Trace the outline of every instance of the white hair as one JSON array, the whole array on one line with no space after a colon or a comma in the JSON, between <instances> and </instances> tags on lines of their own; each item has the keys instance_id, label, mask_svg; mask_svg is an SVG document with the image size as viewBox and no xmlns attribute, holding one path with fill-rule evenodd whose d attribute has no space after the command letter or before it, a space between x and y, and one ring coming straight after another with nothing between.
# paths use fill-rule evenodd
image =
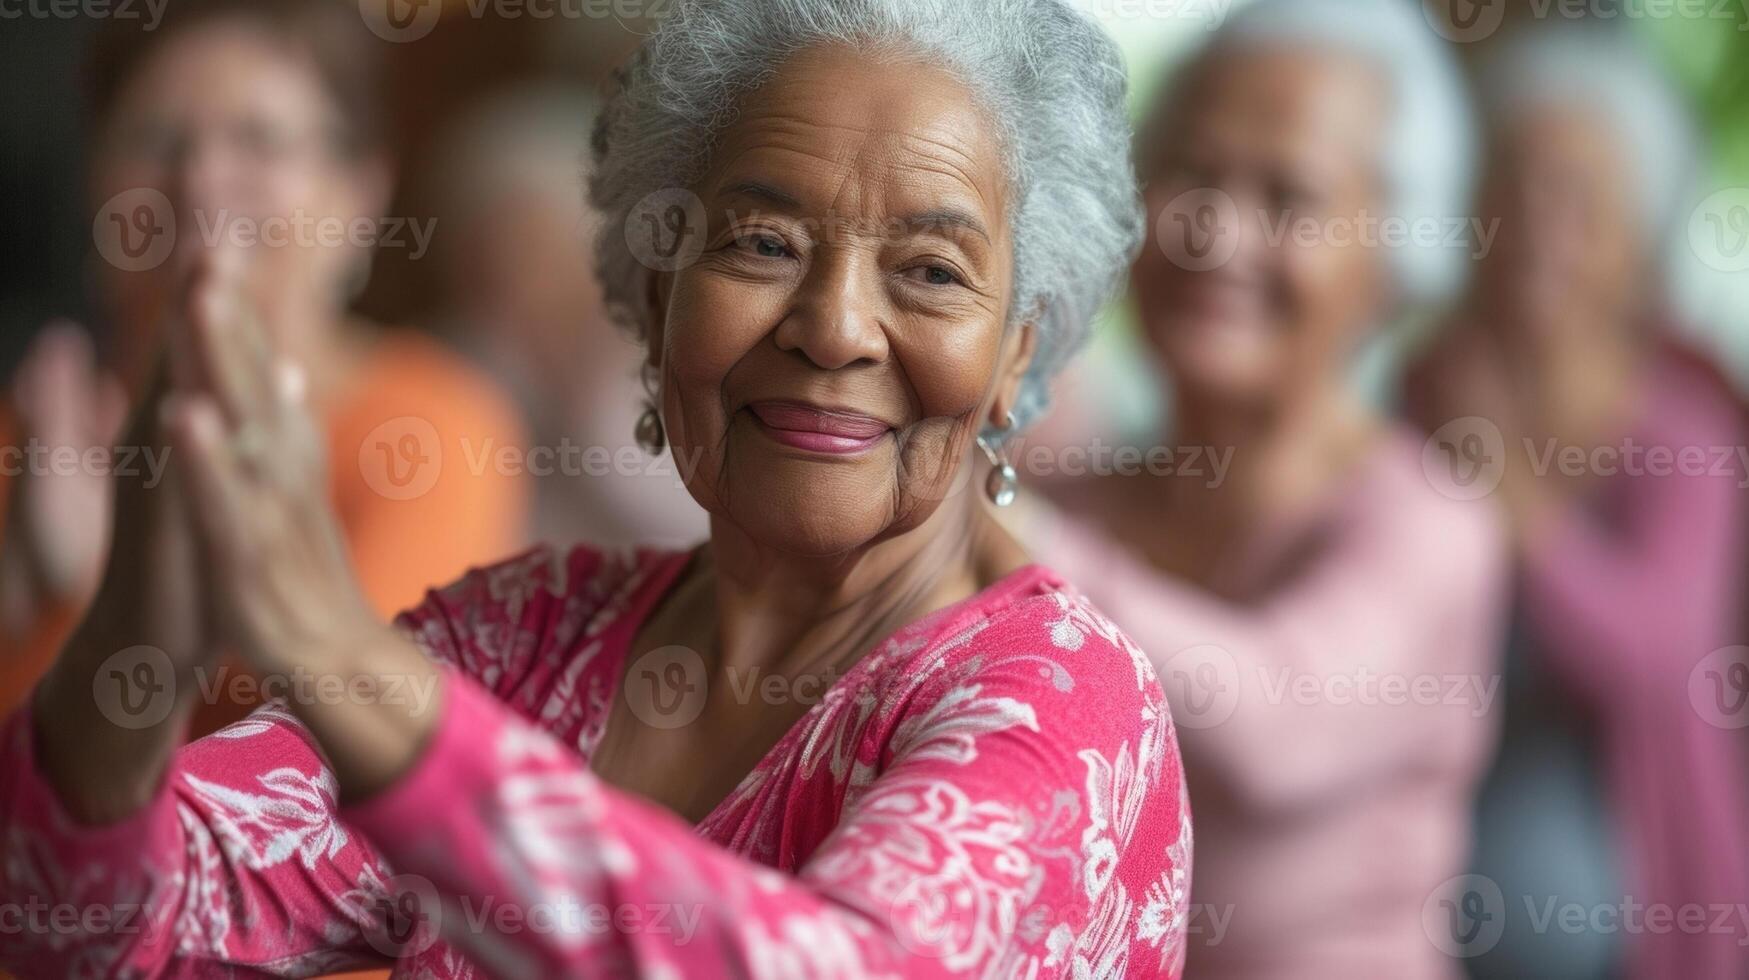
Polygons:
<instances>
[{"instance_id":1,"label":"white hair","mask_svg":"<svg viewBox=\"0 0 1749 980\"><path fill-rule=\"evenodd\" d=\"M1486 117L1495 128L1522 111L1550 106L1584 113L1608 129L1622 159L1628 161L1642 228L1649 242L1660 243L1680 229L1685 203L1700 164L1699 137L1685 101L1643 43L1625 32L1604 26L1570 24L1532 28L1506 39L1484 58L1480 89Z\"/></svg>"},{"instance_id":2,"label":"white hair","mask_svg":"<svg viewBox=\"0 0 1749 980\"><path fill-rule=\"evenodd\" d=\"M734 117L737 101L769 78L788 57L808 47L835 43L918 56L940 65L969 88L996 126L1010 189L1014 276L1007 325L1032 320L1038 344L1014 411L1019 427L1034 421L1048 404L1048 383L1085 339L1094 313L1116 290L1142 239L1144 222L1130 155L1125 72L1117 48L1097 26L1062 0L676 0L670 14L621 74L621 86L602 114L596 133L592 200L604 217L598 252L599 274L611 309L642 338L648 338L647 288L652 272L630 252L623 231L638 202L658 190L688 187L705 173L711 148Z\"/></svg>"},{"instance_id":3,"label":"white hair","mask_svg":"<svg viewBox=\"0 0 1749 980\"><path fill-rule=\"evenodd\" d=\"M1390 114L1379 164L1385 187L1387 216L1417 226L1447 227L1467 216L1475 168L1475 127L1462 71L1447 44L1432 29L1416 0L1260 0L1243 8L1226 23L1211 42L1211 52L1270 44L1309 47L1362 58L1384 74ZM1410 301L1435 302L1447 299L1463 286L1467 273L1467 248L1444 243L1416 244L1412 241L1390 250L1398 293Z\"/></svg>"}]
</instances>

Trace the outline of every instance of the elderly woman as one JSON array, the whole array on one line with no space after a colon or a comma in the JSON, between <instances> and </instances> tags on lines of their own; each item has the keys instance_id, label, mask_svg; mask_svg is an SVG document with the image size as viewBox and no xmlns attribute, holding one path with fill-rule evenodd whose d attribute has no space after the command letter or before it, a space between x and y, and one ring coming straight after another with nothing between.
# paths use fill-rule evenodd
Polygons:
<instances>
[{"instance_id":1,"label":"elderly woman","mask_svg":"<svg viewBox=\"0 0 1749 980\"><path fill-rule=\"evenodd\" d=\"M1041 553L1070 573L1151 655L1183 732L1186 773L1198 800L1198 863L1188 973L1200 977L1443 977L1452 967L1422 918L1443 882L1463 871L1469 839L1469 801L1490 747L1494 657L1504 579L1502 533L1487 501L1461 502L1440 494L1423 474L1421 439L1393 426L1356 393L1358 349L1407 302L1435 299L1461 269L1462 251L1392 247L1383 223L1369 236L1366 217L1444 229L1462 209L1466 116L1457 76L1415 4L1384 0L1266 0L1237 14L1175 78L1139 149L1160 248L1145 250L1131 273L1146 339L1172 383L1168 443L1232 456L1224 481L1186 473L1119 474L1058 487L1065 515L1042 510L1024 518Z\"/></svg>"},{"instance_id":2,"label":"elderly woman","mask_svg":"<svg viewBox=\"0 0 1749 980\"><path fill-rule=\"evenodd\" d=\"M1013 493L1004 440L1039 414L1044 385L1075 344L1140 236L1117 53L1106 37L1059 0L979 0L949 4L836 0L685 0L633 63L599 130L594 198L609 218L601 244L603 286L644 340L653 387L642 436L692 458L687 487L712 516L710 542L694 552L538 551L467 576L384 629L369 615L338 550L295 366L267 355L223 254L194 283L162 390L136 417L144 439L161 417L178 454L169 493L119 488L117 552L99 601L26 711L4 728L5 900L36 907L144 902L153 918L70 937L48 929L6 934L4 963L34 972L307 973L394 956L405 975L1178 976L1191 844L1173 728L1146 657L1057 574L1031 562L967 485L986 450L998 463L979 485L1001 500ZM288 679L286 703L178 751L193 673L219 642L233 642L261 672Z\"/></svg>"},{"instance_id":3,"label":"elderly woman","mask_svg":"<svg viewBox=\"0 0 1749 980\"><path fill-rule=\"evenodd\" d=\"M1642 46L1606 30L1531 31L1494 52L1481 76L1493 150L1478 209L1501 227L1495 248L1480 262L1468 302L1417 371L1410 398L1428 428L1494 426L1506 456L1492 471L1512 519L1520 575L1503 750L1482 797L1477 870L1510 895L1604 910L1638 907L1672 922L1672 928L1537 929L1534 914L1509 899L1498 946L1478 950L1478 976L1738 978L1744 969L1743 932L1679 925L1681 915L1736 907L1749 892L1749 770L1731 648L1743 642L1744 515L1740 465L1715 466L1720 454L1749 441L1740 402L1715 368L1678 341L1663 271L1670 239L1684 234L1697 141L1682 100ZM1600 464L1595 472L1539 463L1575 453Z\"/></svg>"}]
</instances>

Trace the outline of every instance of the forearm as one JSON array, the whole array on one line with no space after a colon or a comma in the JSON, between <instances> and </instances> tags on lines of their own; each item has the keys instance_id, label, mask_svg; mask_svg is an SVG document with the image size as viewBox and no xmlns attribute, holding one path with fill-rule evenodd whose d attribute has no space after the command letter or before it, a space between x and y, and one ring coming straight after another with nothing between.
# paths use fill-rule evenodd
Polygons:
<instances>
[{"instance_id":1,"label":"forearm","mask_svg":"<svg viewBox=\"0 0 1749 980\"><path fill-rule=\"evenodd\" d=\"M127 624L103 616L101 604L75 630L64 650L33 695L33 714L40 766L70 815L84 824L99 825L120 821L141 809L152 799L179 744L200 687L189 677L177 677L166 658L153 656L128 637Z\"/></svg>"},{"instance_id":2,"label":"forearm","mask_svg":"<svg viewBox=\"0 0 1749 980\"><path fill-rule=\"evenodd\" d=\"M935 873L920 867L909 877L886 858L905 841L928 839L937 828L893 829L897 803L881 806L881 786L862 797L870 816L846 815L836 840L794 877L754 864L703 839L671 814L607 786L558 741L515 717L480 688L451 675L448 703L428 753L388 792L344 811L348 822L377 842L396 871L429 880L441 901L441 912L426 911L447 941L470 955L492 975L598 975L881 976L933 977L975 975L982 964L958 965L930 946L942 941L938 926L907 927L908 914L923 914L912 890L901 887ZM1076 922L1084 914L1068 874L1048 882L1030 882L1055 913ZM970 844L972 871L1020 889L1023 873ZM903 788L891 788L897 799L913 799ZM550 928L517 927L530 922L551 922ZM993 955L1010 937L995 936ZM1022 861L999 841L1000 854ZM933 783L920 777L914 793Z\"/></svg>"},{"instance_id":3,"label":"forearm","mask_svg":"<svg viewBox=\"0 0 1749 980\"><path fill-rule=\"evenodd\" d=\"M335 822L333 784L310 735L284 710L266 707L230 733L178 748L143 809L103 826L89 826L72 815L48 780L28 715L15 716L0 726L0 893L24 913L14 929L0 930L0 961L21 976L135 976L304 975L379 962L366 937L379 934L383 882L392 876L366 840ZM81 911L76 927L66 923L68 909Z\"/></svg>"},{"instance_id":4,"label":"forearm","mask_svg":"<svg viewBox=\"0 0 1749 980\"><path fill-rule=\"evenodd\" d=\"M443 696L441 672L417 647L390 628L365 619L342 638L326 642L324 651L280 672L289 708L316 736L339 783L343 801L368 798L397 781L416 762L438 721Z\"/></svg>"}]
</instances>

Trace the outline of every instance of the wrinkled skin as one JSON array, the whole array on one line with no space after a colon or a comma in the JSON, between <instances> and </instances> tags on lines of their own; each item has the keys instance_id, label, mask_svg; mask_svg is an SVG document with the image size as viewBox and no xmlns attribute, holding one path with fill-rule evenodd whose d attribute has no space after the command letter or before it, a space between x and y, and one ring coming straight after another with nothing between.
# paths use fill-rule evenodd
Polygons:
<instances>
[{"instance_id":1,"label":"wrinkled skin","mask_svg":"<svg viewBox=\"0 0 1749 980\"><path fill-rule=\"evenodd\" d=\"M680 458L698 457L687 487L712 514L713 538L641 631L636 648L688 644L716 671L753 668L794 678L840 672L887 632L988 585L1027 560L968 486L976 432L1001 422L1013 405L1032 349L1031 326L1008 327L1012 261L999 147L966 88L929 66L835 49L801 52L747 101L696 191L713 215L699 262L654 283L651 348L668 436ZM217 629L261 672L430 680L436 668L371 616L345 563L310 421L307 374L271 339L270 322L248 287L252 258L217 254L201 275L185 328L171 337L175 370L162 403ZM594 765L604 777L690 815L712 808L807 706L735 703L733 684L715 682L700 721L672 732L649 729L627 711L615 711ZM113 816L146 800L175 727L88 750L57 707L75 702L115 637L87 627L58 664L42 721L50 774L76 812ZM399 704L292 703L321 743L347 797L382 788L408 767L439 713ZM782 401L885 428L856 452L806 450L780 440L748 408ZM127 621L143 598L136 589L108 588L89 622ZM123 514L117 536L138 534Z\"/></svg>"}]
</instances>

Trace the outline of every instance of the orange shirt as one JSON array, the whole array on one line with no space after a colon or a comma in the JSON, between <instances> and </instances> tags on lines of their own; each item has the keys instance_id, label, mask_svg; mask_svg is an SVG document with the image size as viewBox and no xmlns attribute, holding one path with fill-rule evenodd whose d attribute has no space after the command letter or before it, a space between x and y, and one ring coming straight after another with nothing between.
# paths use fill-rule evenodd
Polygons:
<instances>
[{"instance_id":1,"label":"orange shirt","mask_svg":"<svg viewBox=\"0 0 1749 980\"><path fill-rule=\"evenodd\" d=\"M385 619L419 601L426 589L458 578L468 567L508 556L524 543L530 489L515 467L493 466L504 447L522 448L524 440L518 413L494 383L436 341L419 334L389 332L379 340L351 386L333 399L326 409L331 494L360 583L368 601ZM56 655L74 619L74 610L50 610L20 650L0 650L0 716L17 706ZM196 737L252 710L256 703L226 696L199 708L190 737ZM0 475L0 516L4 515L6 479ZM8 445L6 419L0 418L0 445Z\"/></svg>"}]
</instances>

